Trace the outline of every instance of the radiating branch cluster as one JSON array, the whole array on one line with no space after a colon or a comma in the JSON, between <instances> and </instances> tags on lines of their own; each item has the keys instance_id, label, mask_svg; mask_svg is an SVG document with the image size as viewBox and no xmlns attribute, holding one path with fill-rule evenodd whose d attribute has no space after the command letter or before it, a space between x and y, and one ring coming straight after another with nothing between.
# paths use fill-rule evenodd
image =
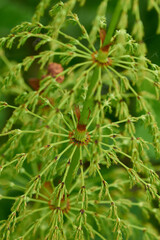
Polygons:
<instances>
[{"instance_id":1,"label":"radiating branch cluster","mask_svg":"<svg viewBox=\"0 0 160 240\"><path fill-rule=\"evenodd\" d=\"M0 39L0 47L12 49L14 43L19 48L30 39L37 40L35 47L36 52L35 56L28 56L21 62L16 64L9 61L6 56L4 51L0 52L0 56L7 70L3 75L0 86L3 94L15 94L14 103L0 102L0 110L10 109L12 114L1 131L0 136L4 141L0 149L0 200L11 200L12 205L8 219L0 221L0 234L3 239L44 239L48 240L83 239L110 239L110 235L114 239L159 239L158 227L153 226L152 218L159 224L160 214L159 206L160 198L160 182L158 168L160 153L160 132L153 109L152 101L160 101L160 68L146 57L144 48L136 40L141 41L144 34L140 17L138 0L125 0L125 6L120 12L119 28L106 45L106 22L105 17L108 1L104 0L100 3L94 23L89 34L73 10L77 0L69 0L64 3L60 1L50 9L51 22L46 26L39 22L45 10L50 7L50 1L42 0L38 6L31 23L27 22L17 26L13 29L11 34ZM65 22L73 22L81 31L81 35L78 39L68 35L63 28ZM128 12L132 8L137 23L133 26L133 37L123 29L127 26ZM40 75L26 80L25 75L35 63L38 67ZM160 8L157 0L148 1L149 9L154 8L160 16ZM148 139L140 135L138 130L139 126L150 132L152 138ZM153 165L149 155L150 150L157 156L157 166ZM41 50L44 46L48 46L47 50ZM79 4L83 5L85 1L81 0ZM124 1L119 1L120 7Z\"/></svg>"}]
</instances>

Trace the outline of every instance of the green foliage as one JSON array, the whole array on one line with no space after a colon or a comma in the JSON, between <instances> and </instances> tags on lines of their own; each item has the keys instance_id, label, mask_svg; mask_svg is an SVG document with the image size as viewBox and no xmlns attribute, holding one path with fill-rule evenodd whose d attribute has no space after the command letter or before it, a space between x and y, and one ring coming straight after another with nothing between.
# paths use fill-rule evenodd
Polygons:
<instances>
[{"instance_id":1,"label":"green foliage","mask_svg":"<svg viewBox=\"0 0 160 240\"><path fill-rule=\"evenodd\" d=\"M119 0L115 13L110 25L106 24L106 11L109 6L110 0L101 0L90 34L74 12L75 6L83 6L85 1L68 0L64 2L60 1L53 5L51 1L41 0L37 8L31 22L24 22L13 28L8 36L0 38L0 47L4 49L20 48L26 46L27 42L36 40L34 55L25 57L20 63L8 60L4 50L0 51L0 57L5 65L0 85L2 94L14 97L14 102L0 101L0 111L11 110L11 115L6 122L0 134L3 142L0 148L0 201L9 200L13 203L8 218L0 220L0 233L1 239L45 239L66 240L73 239L77 240L86 239L148 239L159 240L160 212L159 206L160 196L159 162L160 156L160 132L154 111L152 102L160 102L160 68L146 57L147 48L141 41L144 35L144 29L140 14L139 0ZM77 38L66 33L65 27L73 23L75 28L80 30L80 34ZM148 1L148 10L154 8L160 19L160 8L159 0ZM138 126L143 126L145 131L149 130L152 139L148 140L138 134ZM132 35L127 32L129 11L134 16L135 22L132 27ZM36 77L28 79L27 75L32 67L38 69ZM50 16L50 20L46 25L40 20L48 10ZM150 151L154 151L157 157L156 166L150 157ZM105 36L106 25L111 37ZM159 34L159 24L156 29Z\"/></svg>"}]
</instances>

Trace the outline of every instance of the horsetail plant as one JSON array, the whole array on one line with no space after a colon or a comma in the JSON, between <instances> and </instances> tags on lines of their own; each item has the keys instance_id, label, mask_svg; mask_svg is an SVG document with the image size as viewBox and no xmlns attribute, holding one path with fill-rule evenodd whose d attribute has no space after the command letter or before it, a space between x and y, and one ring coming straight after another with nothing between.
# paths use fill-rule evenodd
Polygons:
<instances>
[{"instance_id":1,"label":"horsetail plant","mask_svg":"<svg viewBox=\"0 0 160 240\"><path fill-rule=\"evenodd\" d=\"M141 19L138 0L117 0L110 24L105 20L109 0L98 1L99 7L89 34L73 10L76 4L80 7L84 5L86 1L80 0L57 1L54 5L51 0L41 0L31 22L25 22L13 28L10 35L0 38L0 57L4 64L6 71L1 74L1 93L14 96L14 103L0 101L0 110L11 108L12 114L6 122L0 134L3 142L0 148L0 200L9 200L13 203L8 218L0 221L0 233L1 239L32 239L61 240L106 239L110 240L133 239L156 240L160 239L160 211L159 207L160 197L160 180L158 176L160 147L160 131L157 124L152 102L160 100L160 68L146 57L147 48L142 41L144 34L144 28ZM35 42L35 55L25 57L21 63L10 62L7 58L5 52L5 48L22 47L29 39ZM81 32L79 38L69 35L64 27L73 23ZM160 20L160 4L159 0L147 0L148 10L155 9ZM129 10L133 13L135 20L131 34L127 33L128 15ZM139 125L152 136L149 141L137 133ZM39 70L35 78L25 79L31 68L38 66ZM50 21L47 25L42 24L41 19L49 9ZM150 154L153 149L157 158L157 166L153 165ZM160 34L160 21L156 32Z\"/></svg>"}]
</instances>

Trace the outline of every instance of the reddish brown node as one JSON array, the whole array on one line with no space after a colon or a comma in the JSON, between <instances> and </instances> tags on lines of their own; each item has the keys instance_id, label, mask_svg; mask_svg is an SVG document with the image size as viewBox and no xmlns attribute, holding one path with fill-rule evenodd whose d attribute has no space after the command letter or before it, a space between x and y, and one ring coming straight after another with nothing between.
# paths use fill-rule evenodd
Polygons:
<instances>
[{"instance_id":1,"label":"reddish brown node","mask_svg":"<svg viewBox=\"0 0 160 240\"><path fill-rule=\"evenodd\" d=\"M85 210L83 209L81 209L80 212L82 214L84 214Z\"/></svg>"},{"instance_id":2,"label":"reddish brown node","mask_svg":"<svg viewBox=\"0 0 160 240\"><path fill-rule=\"evenodd\" d=\"M101 48L102 51L108 53L109 51L110 46L114 43L110 43L106 45Z\"/></svg>"},{"instance_id":3,"label":"reddish brown node","mask_svg":"<svg viewBox=\"0 0 160 240\"><path fill-rule=\"evenodd\" d=\"M139 96L138 94L137 99L140 100L141 98L140 94Z\"/></svg>"},{"instance_id":4,"label":"reddish brown node","mask_svg":"<svg viewBox=\"0 0 160 240\"><path fill-rule=\"evenodd\" d=\"M1 105L5 106L9 105L5 102Z\"/></svg>"},{"instance_id":5,"label":"reddish brown node","mask_svg":"<svg viewBox=\"0 0 160 240\"><path fill-rule=\"evenodd\" d=\"M44 146L45 148L49 148L51 146L49 144Z\"/></svg>"},{"instance_id":6,"label":"reddish brown node","mask_svg":"<svg viewBox=\"0 0 160 240\"><path fill-rule=\"evenodd\" d=\"M79 124L78 122L77 129L79 132L84 132L86 129L86 125L84 124Z\"/></svg>"},{"instance_id":7,"label":"reddish brown node","mask_svg":"<svg viewBox=\"0 0 160 240\"><path fill-rule=\"evenodd\" d=\"M81 159L80 162L80 166L83 166L83 163Z\"/></svg>"},{"instance_id":8,"label":"reddish brown node","mask_svg":"<svg viewBox=\"0 0 160 240\"><path fill-rule=\"evenodd\" d=\"M100 62L96 59L97 51L92 53L92 57L93 63L97 63L98 65L102 67L107 66L108 66L112 65L112 61L109 57L107 60L107 62L103 63Z\"/></svg>"},{"instance_id":9,"label":"reddish brown node","mask_svg":"<svg viewBox=\"0 0 160 240\"><path fill-rule=\"evenodd\" d=\"M130 168L127 170L131 173L132 173L132 169Z\"/></svg>"},{"instance_id":10,"label":"reddish brown node","mask_svg":"<svg viewBox=\"0 0 160 240\"><path fill-rule=\"evenodd\" d=\"M114 134L113 133L112 138L116 138L116 134Z\"/></svg>"},{"instance_id":11,"label":"reddish brown node","mask_svg":"<svg viewBox=\"0 0 160 240\"><path fill-rule=\"evenodd\" d=\"M69 134L70 143L74 145L81 146L88 145L90 141L90 136L88 132L86 132L86 137L84 141L80 141L78 140L74 137L75 133L74 129L71 133L70 131Z\"/></svg>"}]
</instances>

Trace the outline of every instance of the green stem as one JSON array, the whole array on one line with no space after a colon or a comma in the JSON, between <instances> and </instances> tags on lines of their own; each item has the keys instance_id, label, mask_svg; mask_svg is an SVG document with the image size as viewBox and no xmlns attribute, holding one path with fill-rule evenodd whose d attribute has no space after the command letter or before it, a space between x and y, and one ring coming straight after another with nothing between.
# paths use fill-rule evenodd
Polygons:
<instances>
[{"instance_id":1,"label":"green stem","mask_svg":"<svg viewBox=\"0 0 160 240\"><path fill-rule=\"evenodd\" d=\"M122 8L122 4L121 0L118 0L117 3L117 4L115 8L115 10L112 17L111 22L109 26L109 28L107 32L106 37L104 41L103 46L105 46L109 44L112 37L115 29L118 22L119 18Z\"/></svg>"},{"instance_id":2,"label":"green stem","mask_svg":"<svg viewBox=\"0 0 160 240\"><path fill-rule=\"evenodd\" d=\"M93 98L93 94L94 94L97 83L98 82L101 69L100 67L96 66L94 70L92 75L90 77L89 82L89 86L86 98L84 102L83 109L81 113L80 119L79 122L80 125L87 125L88 121L88 117L90 113L90 108Z\"/></svg>"},{"instance_id":3,"label":"green stem","mask_svg":"<svg viewBox=\"0 0 160 240\"><path fill-rule=\"evenodd\" d=\"M78 163L80 156L80 148L77 147L72 158L72 161L71 161L67 176L65 180L65 184L68 191L70 190L72 179L73 181L73 174L75 169L78 164Z\"/></svg>"}]
</instances>

